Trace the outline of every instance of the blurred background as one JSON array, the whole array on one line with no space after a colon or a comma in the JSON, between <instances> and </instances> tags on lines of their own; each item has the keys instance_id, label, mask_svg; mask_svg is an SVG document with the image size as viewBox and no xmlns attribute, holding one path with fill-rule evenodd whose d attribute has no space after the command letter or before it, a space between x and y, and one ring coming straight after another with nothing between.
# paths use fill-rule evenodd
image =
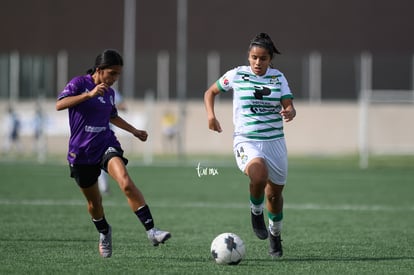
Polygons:
<instances>
[{"instance_id":1,"label":"blurred background","mask_svg":"<svg viewBox=\"0 0 414 275\"><path fill-rule=\"evenodd\" d=\"M366 166L369 154L414 154L414 129L411 119L414 115L414 21L412 15L414 2L410 0L387 1L383 0L348 1L316 0L312 1L296 0L287 1L261 0L254 1L144 0L70 0L17 0L3 2L0 11L0 113L2 148L2 156L36 156L41 162L51 155L65 155L69 133L67 111L57 112L54 107L57 96L71 78L85 73L94 63L95 57L106 48L118 49L124 57L124 72L115 88L123 95L125 108L120 114L138 127L149 130L150 140L144 144L132 139L129 135L117 131L125 150L134 155L141 156L150 164L156 155L184 156L194 154L232 155L232 116L231 93L221 96L216 105L218 117L225 131L220 134L209 132L203 103L204 90L228 70L247 63L247 49L250 41L258 32L267 32L283 55L274 58L273 65L285 74L293 91L298 114L296 120L285 125L288 147L292 155L359 155L361 166Z\"/></svg>"}]
</instances>

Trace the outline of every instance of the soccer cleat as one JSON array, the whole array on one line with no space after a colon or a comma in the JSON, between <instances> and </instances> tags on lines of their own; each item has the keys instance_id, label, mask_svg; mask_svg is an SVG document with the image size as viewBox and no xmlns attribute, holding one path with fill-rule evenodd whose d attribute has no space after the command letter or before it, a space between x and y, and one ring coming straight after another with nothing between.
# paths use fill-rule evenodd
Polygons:
<instances>
[{"instance_id":1,"label":"soccer cleat","mask_svg":"<svg viewBox=\"0 0 414 275\"><path fill-rule=\"evenodd\" d=\"M107 258L111 257L112 253L112 230L110 226L109 227L108 232L107 234L99 233L100 234L99 243L99 251L101 256L105 258Z\"/></svg>"},{"instance_id":2,"label":"soccer cleat","mask_svg":"<svg viewBox=\"0 0 414 275\"><path fill-rule=\"evenodd\" d=\"M272 235L274 234L269 233L270 245L269 251L269 255L273 257L274 258L278 258L282 257L283 253L282 245L281 242L282 242L281 237L280 235L276 236Z\"/></svg>"},{"instance_id":3,"label":"soccer cleat","mask_svg":"<svg viewBox=\"0 0 414 275\"><path fill-rule=\"evenodd\" d=\"M157 246L161 243L163 243L168 240L171 236L170 232L160 230L156 228L153 228L148 231L147 230L147 234L148 238L153 245L153 246Z\"/></svg>"},{"instance_id":4,"label":"soccer cleat","mask_svg":"<svg viewBox=\"0 0 414 275\"><path fill-rule=\"evenodd\" d=\"M268 238L268 234L269 234L264 221L264 217L263 212L261 214L257 215L251 212L251 221L254 233L255 233L258 238L263 240Z\"/></svg>"}]
</instances>

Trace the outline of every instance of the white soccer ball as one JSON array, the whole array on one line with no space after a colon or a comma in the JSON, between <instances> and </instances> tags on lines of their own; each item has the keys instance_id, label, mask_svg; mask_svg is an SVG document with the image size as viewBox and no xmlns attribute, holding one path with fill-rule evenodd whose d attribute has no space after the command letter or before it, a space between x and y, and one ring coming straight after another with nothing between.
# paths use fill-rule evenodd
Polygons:
<instances>
[{"instance_id":1,"label":"white soccer ball","mask_svg":"<svg viewBox=\"0 0 414 275\"><path fill-rule=\"evenodd\" d=\"M212 242L210 251L216 263L221 264L235 265L239 264L245 255L245 246L243 241L240 237L233 233L222 233L215 238Z\"/></svg>"}]
</instances>

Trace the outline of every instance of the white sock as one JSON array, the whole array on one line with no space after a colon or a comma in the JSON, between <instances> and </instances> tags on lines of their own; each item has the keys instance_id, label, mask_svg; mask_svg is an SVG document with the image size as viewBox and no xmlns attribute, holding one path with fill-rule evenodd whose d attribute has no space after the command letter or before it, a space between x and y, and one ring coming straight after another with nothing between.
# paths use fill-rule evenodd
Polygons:
<instances>
[{"instance_id":1,"label":"white sock","mask_svg":"<svg viewBox=\"0 0 414 275\"><path fill-rule=\"evenodd\" d=\"M263 213L264 205L264 203L260 204L261 205L256 205L250 202L251 212L255 215L259 215Z\"/></svg>"},{"instance_id":2,"label":"white sock","mask_svg":"<svg viewBox=\"0 0 414 275\"><path fill-rule=\"evenodd\" d=\"M269 219L269 230L273 236L279 236L281 234L282 228L282 221L278 221L276 222Z\"/></svg>"}]
</instances>

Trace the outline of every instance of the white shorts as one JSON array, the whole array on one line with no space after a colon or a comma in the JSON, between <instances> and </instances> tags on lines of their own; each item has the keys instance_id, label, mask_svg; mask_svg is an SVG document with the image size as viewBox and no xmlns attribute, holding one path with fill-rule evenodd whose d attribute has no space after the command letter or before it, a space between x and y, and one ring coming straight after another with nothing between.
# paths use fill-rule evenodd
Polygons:
<instances>
[{"instance_id":1,"label":"white shorts","mask_svg":"<svg viewBox=\"0 0 414 275\"><path fill-rule=\"evenodd\" d=\"M287 177L288 164L286 143L284 138L268 141L241 141L235 136L233 148L238 167L244 173L247 166L250 161L255 158L260 158L264 159L268 169L268 179L272 182L279 185L285 185Z\"/></svg>"}]
</instances>

